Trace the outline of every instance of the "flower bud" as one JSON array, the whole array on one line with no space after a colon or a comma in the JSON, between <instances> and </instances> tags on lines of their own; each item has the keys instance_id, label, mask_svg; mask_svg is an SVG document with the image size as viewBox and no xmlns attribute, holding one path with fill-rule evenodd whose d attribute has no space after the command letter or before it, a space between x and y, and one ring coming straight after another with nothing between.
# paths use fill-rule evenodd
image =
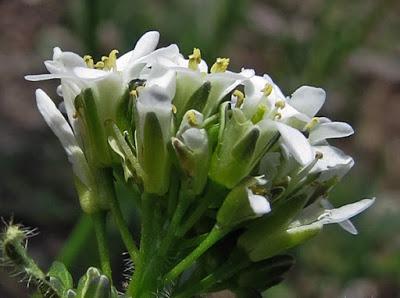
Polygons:
<instances>
[{"instance_id":1,"label":"flower bud","mask_svg":"<svg viewBox=\"0 0 400 298\"><path fill-rule=\"evenodd\" d=\"M136 137L139 163L144 172L143 182L146 192L161 195L167 191L169 184L170 159L167 146L172 135L172 108L171 99L160 86L154 85L144 89L140 92L136 105L137 114L136 121Z\"/></svg>"},{"instance_id":2,"label":"flower bud","mask_svg":"<svg viewBox=\"0 0 400 298\"><path fill-rule=\"evenodd\" d=\"M219 141L216 149L213 154L209 174L212 179L228 188L233 187L248 175L261 158L272 146L278 140L275 136L274 126L269 124L268 120L263 121L255 125L249 120L245 116L239 109L233 109L231 118L226 120L226 124L221 127ZM223 120L219 122L223 123Z\"/></svg>"},{"instance_id":3,"label":"flower bud","mask_svg":"<svg viewBox=\"0 0 400 298\"><path fill-rule=\"evenodd\" d=\"M78 286L77 293L77 297L88 298L112 298L112 293L111 284L109 280L106 276L101 274L97 268L92 267L87 270L86 275L81 278Z\"/></svg>"},{"instance_id":4,"label":"flower bud","mask_svg":"<svg viewBox=\"0 0 400 298\"><path fill-rule=\"evenodd\" d=\"M262 235L261 234L256 244L253 241L251 249L248 253L251 260L256 262L257 261L263 260L273 256L283 251L301 244L316 235L320 232L323 226L321 223L313 223L315 224L306 225L285 230L277 230L273 233L268 235Z\"/></svg>"},{"instance_id":5,"label":"flower bud","mask_svg":"<svg viewBox=\"0 0 400 298\"><path fill-rule=\"evenodd\" d=\"M288 200L273 208L273 211L267 216L250 225L247 231L240 236L238 240L238 245L245 250L252 260L254 261L251 256L254 250L263 245L261 242L268 246L270 242L265 239L278 230L279 231L286 230L292 220L301 209L303 208L307 201L308 197L304 195L302 196L298 196Z\"/></svg>"},{"instance_id":6,"label":"flower bud","mask_svg":"<svg viewBox=\"0 0 400 298\"><path fill-rule=\"evenodd\" d=\"M259 185L265 184L265 180L258 178L251 178L251 179L235 187L227 196L217 214L217 222L220 227L232 227L246 220L259 217L271 211L269 201L263 196L253 192L253 188L255 188Z\"/></svg>"}]
</instances>

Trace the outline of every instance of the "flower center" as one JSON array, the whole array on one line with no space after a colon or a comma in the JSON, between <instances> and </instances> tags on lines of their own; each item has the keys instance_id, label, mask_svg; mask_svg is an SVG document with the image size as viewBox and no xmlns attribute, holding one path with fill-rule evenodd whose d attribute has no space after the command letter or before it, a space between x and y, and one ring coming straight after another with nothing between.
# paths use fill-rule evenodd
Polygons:
<instances>
[{"instance_id":1,"label":"flower center","mask_svg":"<svg viewBox=\"0 0 400 298\"><path fill-rule=\"evenodd\" d=\"M117 55L119 51L115 49L110 52L108 56L102 56L101 61L94 63L93 57L89 55L85 55L83 58L88 68L94 68L102 70L111 70L116 69L116 65Z\"/></svg>"}]
</instances>

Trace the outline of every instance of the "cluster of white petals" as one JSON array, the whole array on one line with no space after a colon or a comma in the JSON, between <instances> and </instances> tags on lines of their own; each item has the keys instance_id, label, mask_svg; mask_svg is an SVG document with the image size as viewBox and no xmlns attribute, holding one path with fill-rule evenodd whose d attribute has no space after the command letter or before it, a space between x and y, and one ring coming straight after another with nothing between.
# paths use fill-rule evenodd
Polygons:
<instances>
[{"instance_id":1,"label":"cluster of white petals","mask_svg":"<svg viewBox=\"0 0 400 298\"><path fill-rule=\"evenodd\" d=\"M348 172L354 163L352 158L328 143L329 139L346 137L354 133L349 124L317 116L327 96L323 89L304 85L287 97L268 75L258 76L252 69L242 69L239 73L227 70L229 60L219 58L211 68L202 60L197 50L186 60L176 45L156 49L159 38L158 32L148 32L140 38L133 50L116 59L112 52L107 59L109 67L97 68L90 65L81 56L55 48L52 60L44 62L49 74L25 76L29 81L60 79L59 95L63 98L67 120L55 106L52 100L39 88L36 93L37 104L41 113L64 147L75 174L89 189L92 184L91 166L85 152L85 135L77 113L75 100L85 89L91 89L94 95L98 115L102 122L110 120L118 123L118 108L125 92L133 82L146 82L130 92L135 100L133 113L135 125L132 135L134 161L130 172L136 172L144 182L146 191L163 194L167 191L170 162L167 157L171 143L177 153L184 172L193 177L196 192L201 193L208 178L230 190L252 176L261 175L264 183L256 187L246 187L249 205L257 218L274 210L271 193L257 192L258 187L273 188L285 181L286 192L292 191L314 174L317 182L324 183L333 179L339 179ZM335 209L327 200L324 194L311 202L292 223L289 230L312 224L338 223L354 235L357 231L348 220L371 205L374 201L367 199ZM159 127L150 126L161 138L155 144L167 149L152 148L146 135L147 126L155 118ZM211 144L210 131L214 127L218 128L216 144ZM128 151L120 150L117 154L129 161ZM113 150L126 147L114 143ZM157 180L157 187L151 186L151 179ZM152 163L152 158L160 162L155 167ZM198 161L190 160L191 153ZM157 175L157 167L162 169ZM154 152L161 152L158 157Z\"/></svg>"}]
</instances>

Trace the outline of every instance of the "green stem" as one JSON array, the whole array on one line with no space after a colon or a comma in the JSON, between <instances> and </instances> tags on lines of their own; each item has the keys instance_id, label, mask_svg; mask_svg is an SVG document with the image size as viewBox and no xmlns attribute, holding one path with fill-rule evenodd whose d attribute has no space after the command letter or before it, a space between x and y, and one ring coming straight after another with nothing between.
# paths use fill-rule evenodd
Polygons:
<instances>
[{"instance_id":1,"label":"green stem","mask_svg":"<svg viewBox=\"0 0 400 298\"><path fill-rule=\"evenodd\" d=\"M218 226L214 226L214 227L208 235L200 244L196 249L173 268L164 278L168 281L172 281L176 279L180 274L188 268L201 256L211 247L230 231L228 230L222 229Z\"/></svg>"},{"instance_id":2,"label":"green stem","mask_svg":"<svg viewBox=\"0 0 400 298\"><path fill-rule=\"evenodd\" d=\"M92 220L95 231L97 242L99 254L101 266L103 273L112 281L112 273L111 269L109 251L107 243L106 230L106 212L99 212L91 215Z\"/></svg>"},{"instance_id":3,"label":"green stem","mask_svg":"<svg viewBox=\"0 0 400 298\"><path fill-rule=\"evenodd\" d=\"M129 283L127 292L128 296L137 297L144 286L142 281L143 281L146 268L146 264L148 257L152 241L152 225L153 217L152 219L153 210L152 201L153 195L146 193L142 193L142 204L141 227L140 252L140 257L131 282Z\"/></svg>"},{"instance_id":4,"label":"green stem","mask_svg":"<svg viewBox=\"0 0 400 298\"><path fill-rule=\"evenodd\" d=\"M128 225L123 216L119 203L117 199L113 182L112 169L105 169L103 170L99 170L99 176L102 175L102 183L105 188L110 188L105 191L105 195L110 207L111 211L113 217L122 239L130 257L133 262L137 261L139 252L137 247L135 243L129 230Z\"/></svg>"},{"instance_id":5,"label":"green stem","mask_svg":"<svg viewBox=\"0 0 400 298\"><path fill-rule=\"evenodd\" d=\"M206 196L199 200L199 203L194 211L180 228L178 229L177 234L178 238L183 236L191 229L207 210L213 197L212 194L207 194Z\"/></svg>"},{"instance_id":6,"label":"green stem","mask_svg":"<svg viewBox=\"0 0 400 298\"><path fill-rule=\"evenodd\" d=\"M217 270L203 278L199 282L190 284L187 288L180 292L176 293L175 298L183 298L192 297L197 294L204 293L210 290L215 284L224 282L231 277L241 270L247 267L249 264L248 260L243 260L243 258L239 258L235 257L230 257L228 261L221 266Z\"/></svg>"},{"instance_id":7,"label":"green stem","mask_svg":"<svg viewBox=\"0 0 400 298\"><path fill-rule=\"evenodd\" d=\"M72 265L81 251L88 239L93 229L92 224L90 217L85 214L82 214L78 222L74 227L72 231L62 249L57 258L57 259L63 263L68 267Z\"/></svg>"}]
</instances>

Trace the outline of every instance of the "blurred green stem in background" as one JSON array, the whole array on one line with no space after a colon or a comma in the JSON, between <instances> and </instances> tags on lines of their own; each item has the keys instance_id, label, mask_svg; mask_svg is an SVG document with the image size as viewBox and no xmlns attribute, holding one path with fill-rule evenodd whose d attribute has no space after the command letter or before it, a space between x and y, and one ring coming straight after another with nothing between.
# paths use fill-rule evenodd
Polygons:
<instances>
[{"instance_id":1,"label":"blurred green stem in background","mask_svg":"<svg viewBox=\"0 0 400 298\"><path fill-rule=\"evenodd\" d=\"M83 32L83 39L85 44L85 48L87 52L93 55L98 54L98 47L97 28L99 24L99 13L98 9L99 5L97 0L85 0L85 5L84 9L85 11L86 19Z\"/></svg>"},{"instance_id":2,"label":"blurred green stem in background","mask_svg":"<svg viewBox=\"0 0 400 298\"><path fill-rule=\"evenodd\" d=\"M89 216L85 214L82 214L73 229L56 259L63 263L68 267L71 267L89 240L89 236L93 231L93 227L92 222Z\"/></svg>"}]
</instances>

